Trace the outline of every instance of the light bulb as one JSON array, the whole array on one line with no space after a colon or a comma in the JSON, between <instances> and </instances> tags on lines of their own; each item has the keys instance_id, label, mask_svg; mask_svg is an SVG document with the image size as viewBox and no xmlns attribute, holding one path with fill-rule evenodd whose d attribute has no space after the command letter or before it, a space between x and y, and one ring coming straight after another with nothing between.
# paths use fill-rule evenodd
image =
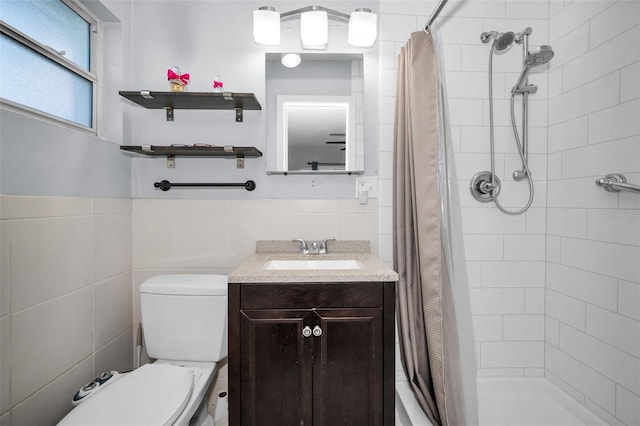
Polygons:
<instances>
[{"instance_id":1,"label":"light bulb","mask_svg":"<svg viewBox=\"0 0 640 426\"><path fill-rule=\"evenodd\" d=\"M268 45L276 45L280 44L280 15L273 7L265 6L253 11L253 29L254 41L259 44Z\"/></svg>"}]
</instances>

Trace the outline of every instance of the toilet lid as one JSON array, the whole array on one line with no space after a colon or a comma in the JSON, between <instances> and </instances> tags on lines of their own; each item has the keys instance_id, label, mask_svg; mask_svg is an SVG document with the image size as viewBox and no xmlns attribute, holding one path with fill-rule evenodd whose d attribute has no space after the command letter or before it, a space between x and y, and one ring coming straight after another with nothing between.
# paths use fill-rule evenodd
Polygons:
<instances>
[{"instance_id":1,"label":"toilet lid","mask_svg":"<svg viewBox=\"0 0 640 426\"><path fill-rule=\"evenodd\" d=\"M121 378L90 397L70 412L59 424L67 426L77 425L88 426L112 426L116 425L137 426L147 426L170 425L177 419L191 398L194 374L189 368L179 366L158 364L146 364Z\"/></svg>"}]
</instances>

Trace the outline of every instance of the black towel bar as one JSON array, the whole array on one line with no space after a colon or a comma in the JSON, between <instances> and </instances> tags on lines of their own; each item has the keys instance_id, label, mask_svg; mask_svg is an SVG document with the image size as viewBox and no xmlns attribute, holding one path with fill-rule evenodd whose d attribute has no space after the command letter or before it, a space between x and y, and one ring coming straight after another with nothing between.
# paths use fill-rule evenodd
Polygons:
<instances>
[{"instance_id":1,"label":"black towel bar","mask_svg":"<svg viewBox=\"0 0 640 426\"><path fill-rule=\"evenodd\" d=\"M243 183L172 183L166 180L162 180L164 181L154 183L154 187L162 190L163 191L167 191L174 187L244 187L248 191L252 191L256 188L256 184L253 180L249 180Z\"/></svg>"}]
</instances>

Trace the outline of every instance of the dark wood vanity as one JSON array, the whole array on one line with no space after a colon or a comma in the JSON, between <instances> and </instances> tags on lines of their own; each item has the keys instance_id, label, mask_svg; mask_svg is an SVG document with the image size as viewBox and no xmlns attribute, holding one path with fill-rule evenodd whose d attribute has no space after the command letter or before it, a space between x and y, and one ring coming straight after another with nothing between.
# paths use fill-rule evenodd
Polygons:
<instances>
[{"instance_id":1,"label":"dark wood vanity","mask_svg":"<svg viewBox=\"0 0 640 426\"><path fill-rule=\"evenodd\" d=\"M377 282L229 283L229 424L233 426L378 426L394 424L395 337L394 328L395 282Z\"/></svg>"}]
</instances>

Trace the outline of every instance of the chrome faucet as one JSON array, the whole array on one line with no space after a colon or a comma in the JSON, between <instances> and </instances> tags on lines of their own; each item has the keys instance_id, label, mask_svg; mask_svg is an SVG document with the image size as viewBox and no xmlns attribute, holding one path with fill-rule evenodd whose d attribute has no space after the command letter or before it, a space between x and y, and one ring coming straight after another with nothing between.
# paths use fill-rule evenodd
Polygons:
<instances>
[{"instance_id":1,"label":"chrome faucet","mask_svg":"<svg viewBox=\"0 0 640 426\"><path fill-rule=\"evenodd\" d=\"M300 253L303 254L309 254L309 249L307 244L305 240L301 239L294 239L291 241L299 241L301 244L301 248Z\"/></svg>"},{"instance_id":2,"label":"chrome faucet","mask_svg":"<svg viewBox=\"0 0 640 426\"><path fill-rule=\"evenodd\" d=\"M336 239L331 237L325 239L320 242L316 240L312 241L309 245L304 239L295 239L291 240L300 242L301 246L300 253L303 254L324 254L328 253L327 242Z\"/></svg>"}]
</instances>

